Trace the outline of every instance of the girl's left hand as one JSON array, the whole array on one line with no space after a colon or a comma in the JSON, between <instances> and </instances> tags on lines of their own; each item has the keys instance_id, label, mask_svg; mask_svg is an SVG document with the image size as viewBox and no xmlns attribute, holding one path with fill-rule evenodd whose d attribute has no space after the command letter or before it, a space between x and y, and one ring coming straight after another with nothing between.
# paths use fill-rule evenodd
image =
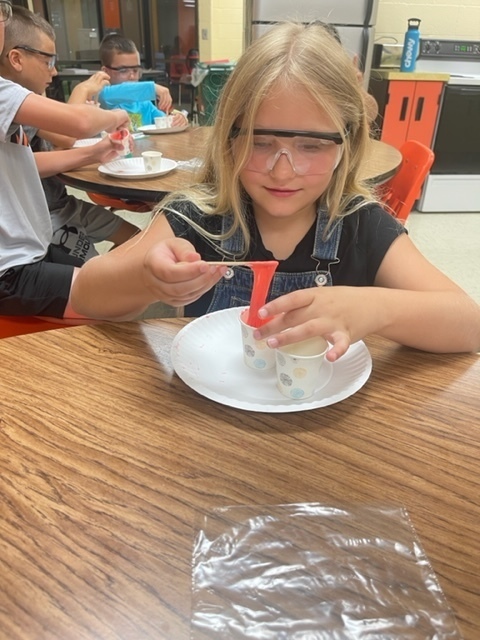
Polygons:
<instances>
[{"instance_id":1,"label":"girl's left hand","mask_svg":"<svg viewBox=\"0 0 480 640\"><path fill-rule=\"evenodd\" d=\"M323 336L332 346L325 357L332 362L344 355L350 345L374 331L378 324L377 317L379 310L374 305L375 296L371 296L372 288L358 287L327 286L296 291L278 298L264 305L259 312L260 317L273 319L255 331L256 339L267 339L268 347L275 348L307 339L316 336Z\"/></svg>"}]
</instances>

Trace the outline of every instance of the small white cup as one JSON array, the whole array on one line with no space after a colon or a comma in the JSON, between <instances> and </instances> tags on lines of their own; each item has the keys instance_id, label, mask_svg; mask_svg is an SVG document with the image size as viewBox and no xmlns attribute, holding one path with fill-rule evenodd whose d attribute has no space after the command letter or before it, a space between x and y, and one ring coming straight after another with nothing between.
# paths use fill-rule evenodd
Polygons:
<instances>
[{"instance_id":1,"label":"small white cup","mask_svg":"<svg viewBox=\"0 0 480 640\"><path fill-rule=\"evenodd\" d=\"M168 116L167 115L163 116L155 117L154 120L155 127L158 129L170 128L172 125L173 120L173 116Z\"/></svg>"},{"instance_id":2,"label":"small white cup","mask_svg":"<svg viewBox=\"0 0 480 640\"><path fill-rule=\"evenodd\" d=\"M280 348L275 350L277 377L277 386L283 395L291 399L302 400L312 396L319 384L319 373L324 361L324 357L328 349L328 343L323 337L315 337Z\"/></svg>"},{"instance_id":3,"label":"small white cup","mask_svg":"<svg viewBox=\"0 0 480 640\"><path fill-rule=\"evenodd\" d=\"M265 371L275 368L275 351L268 347L265 340L256 340L253 336L255 328L245 323L248 315L248 308L240 314L240 320L243 348L244 361L247 366L253 369Z\"/></svg>"},{"instance_id":4,"label":"small white cup","mask_svg":"<svg viewBox=\"0 0 480 640\"><path fill-rule=\"evenodd\" d=\"M131 136L127 129L123 129L121 132L124 137L118 141L116 137L119 132L114 132L106 135L110 136L109 137L117 142L120 142L123 146L122 151L117 152L120 157L125 157L131 154L131 146L130 142L131 140Z\"/></svg>"},{"instance_id":5,"label":"small white cup","mask_svg":"<svg viewBox=\"0 0 480 640\"><path fill-rule=\"evenodd\" d=\"M148 173L156 172L161 170L163 152L153 151L146 151L142 153L145 171Z\"/></svg>"}]
</instances>

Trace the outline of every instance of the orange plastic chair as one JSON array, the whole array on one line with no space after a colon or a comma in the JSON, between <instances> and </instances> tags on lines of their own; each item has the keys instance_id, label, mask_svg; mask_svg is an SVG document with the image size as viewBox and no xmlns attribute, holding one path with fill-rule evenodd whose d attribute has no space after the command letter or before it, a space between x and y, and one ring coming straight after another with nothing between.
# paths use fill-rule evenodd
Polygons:
<instances>
[{"instance_id":1,"label":"orange plastic chair","mask_svg":"<svg viewBox=\"0 0 480 640\"><path fill-rule=\"evenodd\" d=\"M434 161L435 157L433 151L420 142L413 140L409 140L404 143L400 149L403 158L399 171L389 180L380 186L379 193L380 199L390 213L404 224L407 219L415 202L420 195L420 191Z\"/></svg>"},{"instance_id":2,"label":"orange plastic chair","mask_svg":"<svg viewBox=\"0 0 480 640\"><path fill-rule=\"evenodd\" d=\"M155 203L151 203L138 201L129 201L118 198L112 197L90 192L87 192L87 196L96 204L100 205L106 208L110 208L131 211L140 213L149 212L155 207Z\"/></svg>"},{"instance_id":3,"label":"orange plastic chair","mask_svg":"<svg viewBox=\"0 0 480 640\"><path fill-rule=\"evenodd\" d=\"M179 93L178 96L178 104L181 105L182 99L182 77L188 75L188 68L183 55L174 54L170 56L169 65L169 83L172 87L174 85L178 86Z\"/></svg>"},{"instance_id":4,"label":"orange plastic chair","mask_svg":"<svg viewBox=\"0 0 480 640\"><path fill-rule=\"evenodd\" d=\"M6 338L26 334L60 328L65 328L74 325L53 322L32 316L0 316L0 338Z\"/></svg>"}]
</instances>

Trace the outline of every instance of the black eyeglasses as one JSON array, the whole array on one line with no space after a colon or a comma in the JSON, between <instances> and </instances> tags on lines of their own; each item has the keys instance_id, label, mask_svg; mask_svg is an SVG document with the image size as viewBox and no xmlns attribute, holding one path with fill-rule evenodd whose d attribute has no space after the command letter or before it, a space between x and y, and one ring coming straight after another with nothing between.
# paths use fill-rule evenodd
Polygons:
<instances>
[{"instance_id":1,"label":"black eyeglasses","mask_svg":"<svg viewBox=\"0 0 480 640\"><path fill-rule=\"evenodd\" d=\"M0 1L0 22L7 22L12 16L12 6L10 2L4 1Z\"/></svg>"},{"instance_id":2,"label":"black eyeglasses","mask_svg":"<svg viewBox=\"0 0 480 640\"><path fill-rule=\"evenodd\" d=\"M18 49L26 51L30 53L41 55L45 57L49 58L47 65L49 70L51 70L55 67L57 59L57 54L48 53L31 47L26 45L17 45L11 49Z\"/></svg>"},{"instance_id":3,"label":"black eyeglasses","mask_svg":"<svg viewBox=\"0 0 480 640\"><path fill-rule=\"evenodd\" d=\"M138 65L115 67L104 65L106 68L116 72L120 75L127 76L131 73L133 73L141 75L143 71L143 66Z\"/></svg>"}]
</instances>

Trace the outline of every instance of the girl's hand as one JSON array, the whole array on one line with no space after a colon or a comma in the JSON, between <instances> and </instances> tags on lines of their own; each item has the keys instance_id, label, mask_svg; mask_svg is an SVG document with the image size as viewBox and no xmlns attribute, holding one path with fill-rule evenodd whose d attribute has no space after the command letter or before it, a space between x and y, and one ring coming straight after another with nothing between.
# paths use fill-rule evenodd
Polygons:
<instances>
[{"instance_id":1,"label":"girl's hand","mask_svg":"<svg viewBox=\"0 0 480 640\"><path fill-rule=\"evenodd\" d=\"M191 243L184 239L178 238L169 238L155 245L145 254L143 266L144 280L144 285L156 298L174 307L180 307L194 302L219 281L226 272L228 268L217 265L210 265L202 260Z\"/></svg>"},{"instance_id":2,"label":"girl's hand","mask_svg":"<svg viewBox=\"0 0 480 640\"><path fill-rule=\"evenodd\" d=\"M268 347L274 348L301 341L314 336L323 336L332 346L325 357L332 362L343 356L351 344L374 332L377 325L376 318L380 312L374 305L375 296L371 294L373 288L355 287L328 286L301 290L282 296L262 307L259 312L260 317L273 319L256 331L255 335L257 339L267 338Z\"/></svg>"},{"instance_id":3,"label":"girl's hand","mask_svg":"<svg viewBox=\"0 0 480 640\"><path fill-rule=\"evenodd\" d=\"M163 111L167 114L170 112L172 105L172 97L170 93L168 88L158 84L155 84L155 89L157 104L158 108Z\"/></svg>"}]
</instances>

